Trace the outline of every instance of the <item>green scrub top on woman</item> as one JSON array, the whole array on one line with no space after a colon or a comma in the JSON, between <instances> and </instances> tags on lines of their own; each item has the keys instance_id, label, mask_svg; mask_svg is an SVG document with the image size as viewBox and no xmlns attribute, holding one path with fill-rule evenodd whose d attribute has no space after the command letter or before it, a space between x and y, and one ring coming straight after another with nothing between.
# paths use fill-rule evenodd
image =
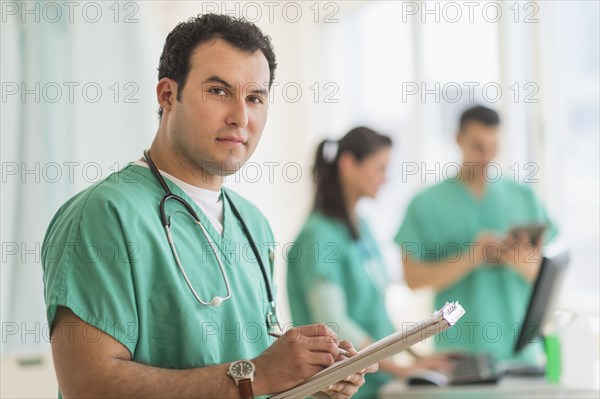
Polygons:
<instances>
[{"instance_id":1,"label":"green scrub top on woman","mask_svg":"<svg viewBox=\"0 0 600 399\"><path fill-rule=\"evenodd\" d=\"M226 197L221 194L224 202L223 235L219 234L196 203L173 182L166 180L172 192L184 198L197 213L221 256L231 287L231 297L218 307L202 305L196 300L176 262L168 242L160 217L159 202L165 193L149 169L132 164L76 195L60 208L48 228L42 251L47 319L52 324L58 306L67 307L82 320L112 336L129 350L134 361L163 368L188 369L255 357L262 353L270 344L265 323L268 307L265 283L248 241ZM182 264L192 285L202 300L209 301L216 295L226 296L226 287L214 254L199 228L183 207L173 201L167 203L167 214L171 215L173 237ZM250 202L224 188L249 227L270 275L272 268L270 249L274 243L272 232L264 216Z\"/></svg>"},{"instance_id":2,"label":"green scrub top on woman","mask_svg":"<svg viewBox=\"0 0 600 399\"><path fill-rule=\"evenodd\" d=\"M385 287L387 280L385 267L378 247L366 223L362 219L359 224L360 237L356 240L352 238L348 229L342 222L326 216L316 210L308 218L287 256L287 288L293 323L299 325L319 322L330 325L340 339L350 339L356 347L367 337L378 340L396 331L387 315L384 298ZM353 329L345 331L330 324L330 320L320 320L315 314L319 313L311 304L311 292L319 281L335 284L340 287L345 294L345 305L348 317L356 324ZM354 397L365 398L376 398L377 389L392 379L391 375L381 372L365 375L366 383ZM320 305L325 307L330 304L324 303Z\"/></svg>"}]
</instances>

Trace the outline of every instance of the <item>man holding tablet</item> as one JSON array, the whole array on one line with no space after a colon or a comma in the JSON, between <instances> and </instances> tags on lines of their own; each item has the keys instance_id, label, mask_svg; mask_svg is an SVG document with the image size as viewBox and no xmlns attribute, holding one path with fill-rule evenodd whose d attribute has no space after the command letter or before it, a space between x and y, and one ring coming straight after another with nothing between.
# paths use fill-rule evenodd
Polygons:
<instances>
[{"instance_id":1,"label":"man holding tablet","mask_svg":"<svg viewBox=\"0 0 600 399\"><path fill-rule=\"evenodd\" d=\"M488 352L500 360L511 358L531 289L531 283L535 279L541 259L540 250L541 240L548 241L553 239L557 233L544 208L528 186L503 178L493 182L486 178L486 169L497 153L500 119L496 112L482 105L464 111L461 117L457 140L463 156L460 174L452 179L448 179L419 193L410 203L395 240L402 250L406 282L411 288L430 287L436 291L435 307L449 300L458 300L467 311L461 322L456 328L436 339L437 349L458 350L475 353ZM533 346L523 356L522 360L534 362L541 347ZM540 233L545 228L543 239Z\"/></svg>"}]
</instances>

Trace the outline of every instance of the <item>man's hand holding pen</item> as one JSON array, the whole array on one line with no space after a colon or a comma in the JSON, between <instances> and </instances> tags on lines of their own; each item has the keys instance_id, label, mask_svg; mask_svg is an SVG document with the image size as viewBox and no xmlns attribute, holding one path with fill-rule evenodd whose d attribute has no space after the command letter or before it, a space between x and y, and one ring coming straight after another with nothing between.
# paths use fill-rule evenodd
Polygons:
<instances>
[{"instance_id":1,"label":"man's hand holding pen","mask_svg":"<svg viewBox=\"0 0 600 399\"><path fill-rule=\"evenodd\" d=\"M341 360L346 356L353 356L357 353L348 340L340 342L336 334L329 328L321 323L289 329L281 336L265 351L252 362L256 365L255 385L261 392L260 385L267 381L270 387L275 387L275 392L279 392L293 387L303 382L309 377ZM377 364L354 374L324 390L328 397L339 399L348 398L355 394L364 383L364 374L377 371Z\"/></svg>"},{"instance_id":2,"label":"man's hand holding pen","mask_svg":"<svg viewBox=\"0 0 600 399\"><path fill-rule=\"evenodd\" d=\"M343 357L351 357L352 355L346 350L339 346L338 347L339 355L341 355ZM269 335L275 338L279 338L283 337L283 334L269 332Z\"/></svg>"}]
</instances>

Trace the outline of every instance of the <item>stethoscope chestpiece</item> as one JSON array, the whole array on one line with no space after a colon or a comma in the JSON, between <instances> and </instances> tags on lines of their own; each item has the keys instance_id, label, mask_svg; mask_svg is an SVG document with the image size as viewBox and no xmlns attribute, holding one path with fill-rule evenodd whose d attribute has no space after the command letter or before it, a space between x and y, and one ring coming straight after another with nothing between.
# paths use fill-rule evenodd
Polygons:
<instances>
[{"instance_id":1,"label":"stethoscope chestpiece","mask_svg":"<svg viewBox=\"0 0 600 399\"><path fill-rule=\"evenodd\" d=\"M223 302L223 298L219 296L214 296L216 297L213 297L209 304L211 306L215 307L219 307Z\"/></svg>"}]
</instances>

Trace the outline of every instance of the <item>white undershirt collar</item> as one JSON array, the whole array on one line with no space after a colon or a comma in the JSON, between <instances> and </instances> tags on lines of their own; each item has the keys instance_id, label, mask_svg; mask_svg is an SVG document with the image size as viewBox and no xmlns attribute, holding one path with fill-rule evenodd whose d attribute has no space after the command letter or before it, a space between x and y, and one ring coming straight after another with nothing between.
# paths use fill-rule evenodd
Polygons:
<instances>
[{"instance_id":1,"label":"white undershirt collar","mask_svg":"<svg viewBox=\"0 0 600 399\"><path fill-rule=\"evenodd\" d=\"M185 182L161 170L159 170L162 176L170 180L180 188L197 204L213 225L220 235L222 235L223 229L223 222L224 216L222 196L221 190L217 191L210 190L198 187ZM144 161L136 160L135 164L149 169L149 167Z\"/></svg>"}]
</instances>

